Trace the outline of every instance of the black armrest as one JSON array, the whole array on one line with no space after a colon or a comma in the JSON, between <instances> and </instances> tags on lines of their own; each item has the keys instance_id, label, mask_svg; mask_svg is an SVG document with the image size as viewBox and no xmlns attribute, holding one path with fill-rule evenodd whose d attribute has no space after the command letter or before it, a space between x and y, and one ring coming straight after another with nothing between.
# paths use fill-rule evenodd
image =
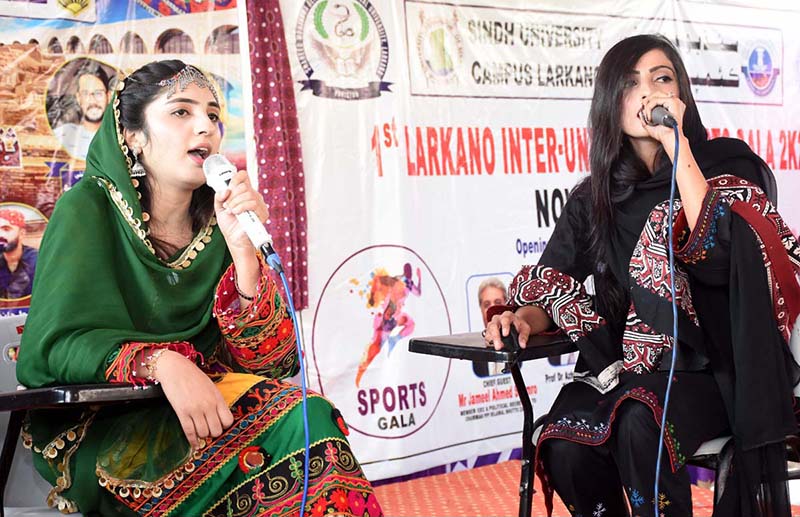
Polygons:
<instances>
[{"instance_id":1,"label":"black armrest","mask_svg":"<svg viewBox=\"0 0 800 517\"><path fill-rule=\"evenodd\" d=\"M503 362L526 361L565 354L576 351L578 347L564 334L550 335L533 335L529 337L527 348L511 350L505 349L499 351L487 346L480 332L465 333L439 336L412 338L409 343L409 351L423 354L439 356L454 359L463 359L475 361L484 361Z\"/></svg>"},{"instance_id":2,"label":"black armrest","mask_svg":"<svg viewBox=\"0 0 800 517\"><path fill-rule=\"evenodd\" d=\"M143 387L135 387L129 384L88 384L84 385L63 385L31 389L22 389L12 392L0 393L0 412L11 412L0 459L0 517L4 517L4 494L24 416L27 410L37 409L67 407L82 405L120 403L138 401L163 397L163 389L157 385L150 385Z\"/></svg>"},{"instance_id":3,"label":"black armrest","mask_svg":"<svg viewBox=\"0 0 800 517\"><path fill-rule=\"evenodd\" d=\"M159 385L150 385L143 387L135 387L129 384L87 384L85 385L63 385L31 389L25 389L0 394L0 411L13 411L52 407L60 407L66 405L96 404L142 400L163 397L163 391Z\"/></svg>"}]
</instances>

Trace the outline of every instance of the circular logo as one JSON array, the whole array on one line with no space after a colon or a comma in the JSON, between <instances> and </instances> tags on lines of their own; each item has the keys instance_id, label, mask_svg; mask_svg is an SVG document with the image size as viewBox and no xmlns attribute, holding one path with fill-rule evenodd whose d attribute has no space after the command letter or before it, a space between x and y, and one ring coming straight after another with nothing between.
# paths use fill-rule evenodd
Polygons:
<instances>
[{"instance_id":1,"label":"circular logo","mask_svg":"<svg viewBox=\"0 0 800 517\"><path fill-rule=\"evenodd\" d=\"M311 341L311 360L317 373L320 392L334 401L344 415L351 429L368 436L386 438L401 438L414 433L426 425L438 407L450 370L450 361L408 352L408 341L413 337L451 334L450 318L443 293L431 270L419 255L407 247L396 245L375 245L360 250L349 257L334 271L323 289L314 316Z\"/></svg>"},{"instance_id":2,"label":"circular logo","mask_svg":"<svg viewBox=\"0 0 800 517\"><path fill-rule=\"evenodd\" d=\"M301 10L295 33L298 56L301 66L308 79L302 82L303 90L311 89L315 96L353 100L377 97L383 91L388 91L389 83L381 82L388 64L389 46L385 29L375 8L368 0L358 0L347 2L330 2L326 0L307 0Z\"/></svg>"},{"instance_id":3,"label":"circular logo","mask_svg":"<svg viewBox=\"0 0 800 517\"><path fill-rule=\"evenodd\" d=\"M773 58L773 53L767 44L757 44L752 48L747 57L747 64L742 69L747 82L752 91L757 95L762 96L766 96L773 90L780 70L774 65Z\"/></svg>"}]
</instances>

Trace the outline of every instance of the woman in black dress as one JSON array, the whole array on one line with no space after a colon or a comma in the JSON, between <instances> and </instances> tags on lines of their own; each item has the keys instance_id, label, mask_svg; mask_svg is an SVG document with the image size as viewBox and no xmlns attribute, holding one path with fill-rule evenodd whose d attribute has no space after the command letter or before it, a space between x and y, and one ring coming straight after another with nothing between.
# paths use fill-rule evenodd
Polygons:
<instances>
[{"instance_id":1,"label":"woman in black dress","mask_svg":"<svg viewBox=\"0 0 800 517\"><path fill-rule=\"evenodd\" d=\"M735 465L714 515L756 516L761 515L789 516L784 437L797 431L792 390L800 377L787 345L800 305L796 274L800 268L800 248L774 208L775 186L771 171L742 141L725 138L708 140L692 95L689 79L678 52L665 37L641 34L621 41L608 51L598 68L590 114L592 137L590 152L591 176L576 187L537 266L524 266L510 286L508 306L494 308L485 339L499 349L512 324L518 330L520 346L525 346L529 335L558 327L577 343L580 353L573 382L563 387L546 420L537 448L536 470L542 480L548 505L555 489L574 516L653 515L657 503L660 515L687 517L692 514L690 483L684 464L702 442L727 433L735 435ZM671 113L678 125L677 195L674 226L675 270L669 268L667 227L670 183L676 137L670 127L648 125L653 108L660 105ZM656 459L668 373L674 352L677 365L668 408L659 494L653 494ZM674 274L680 343L674 348L671 283ZM597 296L588 295L582 283L593 274Z\"/></svg>"}]
</instances>

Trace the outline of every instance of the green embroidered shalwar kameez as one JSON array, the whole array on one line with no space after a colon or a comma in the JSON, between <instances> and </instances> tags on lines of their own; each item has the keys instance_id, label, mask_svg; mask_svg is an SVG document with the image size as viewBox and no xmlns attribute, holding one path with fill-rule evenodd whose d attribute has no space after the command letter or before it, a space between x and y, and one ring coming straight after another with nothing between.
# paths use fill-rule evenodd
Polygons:
<instances>
[{"instance_id":1,"label":"green embroidered shalwar kameez","mask_svg":"<svg viewBox=\"0 0 800 517\"><path fill-rule=\"evenodd\" d=\"M171 406L164 399L143 405L90 408L84 411L32 412L25 430L39 471L54 487L47 502L65 512L79 511L86 515L198 516L203 515L298 515L301 500L304 453L301 399L298 387L280 380L297 372L293 327L273 280L264 272L254 301L244 312L239 309L234 280L235 273L224 239L213 219L198 232L191 244L165 262L158 258L150 245L118 126L117 99L107 108L100 130L90 146L84 178L59 198L41 246L30 311L20 349L17 378L28 387L129 380L133 354L145 347L167 347L195 358L216 382L231 407L235 422L217 439L207 439L203 448L192 453ZM338 413L325 398L309 393L308 406L311 434L310 480L306 514L381 515L380 507L344 436Z\"/></svg>"}]
</instances>

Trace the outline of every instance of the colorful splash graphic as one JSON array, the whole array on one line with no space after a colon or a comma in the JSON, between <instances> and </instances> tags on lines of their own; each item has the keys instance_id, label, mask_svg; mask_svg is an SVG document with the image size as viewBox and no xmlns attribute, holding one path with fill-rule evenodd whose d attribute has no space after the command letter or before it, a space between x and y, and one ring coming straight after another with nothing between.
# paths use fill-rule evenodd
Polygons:
<instances>
[{"instance_id":1,"label":"colorful splash graphic","mask_svg":"<svg viewBox=\"0 0 800 517\"><path fill-rule=\"evenodd\" d=\"M374 359L386 344L390 355L397 342L411 335L415 327L415 323L412 317L402 310L409 294L421 296L421 277L420 268L416 267L416 283L412 277L412 265L405 262L402 275L392 276L383 268L376 269L370 276L366 291L359 291L360 295L367 296L367 305L369 309L380 308L373 320L373 337L366 349L358 367L355 382L356 386L360 385L361 378ZM358 280L352 279L351 283L358 284Z\"/></svg>"}]
</instances>

